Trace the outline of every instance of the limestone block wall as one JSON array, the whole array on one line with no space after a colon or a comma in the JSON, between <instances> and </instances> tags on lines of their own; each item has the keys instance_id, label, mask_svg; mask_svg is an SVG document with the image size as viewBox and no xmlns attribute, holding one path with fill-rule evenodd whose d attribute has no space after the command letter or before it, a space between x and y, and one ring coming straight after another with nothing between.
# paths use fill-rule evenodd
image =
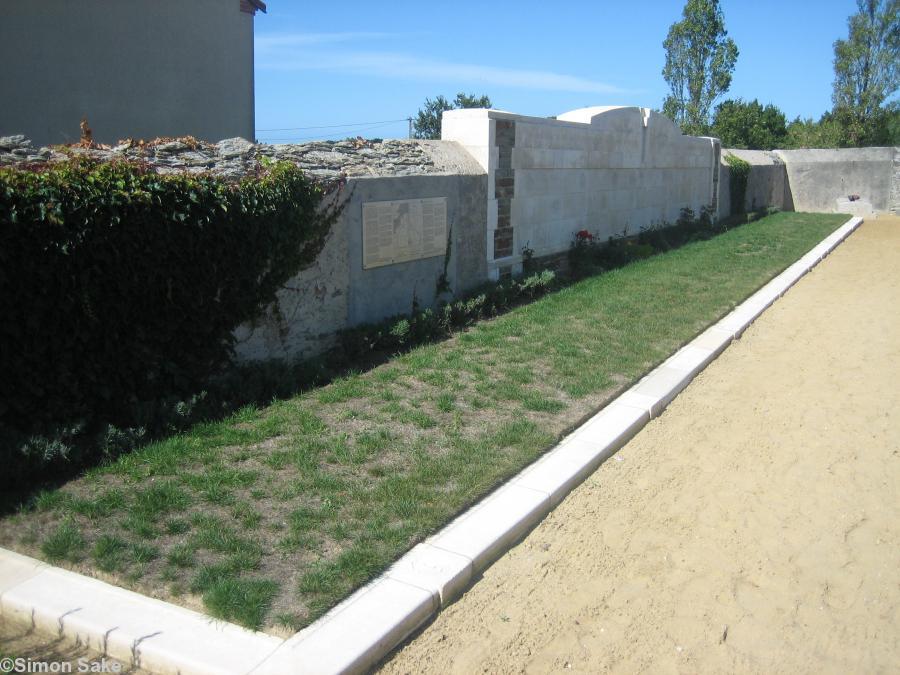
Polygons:
<instances>
[{"instance_id":1,"label":"limestone block wall","mask_svg":"<svg viewBox=\"0 0 900 675\"><path fill-rule=\"evenodd\" d=\"M697 210L717 201L719 143L714 139L683 136L670 120L649 110L635 107L596 107L572 111L552 119L524 116L496 110L456 110L443 113L442 139L455 141L467 149L487 173L487 245L488 269L491 279L520 269L523 248L530 248L538 258L567 251L576 232L584 228L603 238L622 233L635 234L643 227L663 221L674 221L684 206Z\"/></svg>"}]
</instances>

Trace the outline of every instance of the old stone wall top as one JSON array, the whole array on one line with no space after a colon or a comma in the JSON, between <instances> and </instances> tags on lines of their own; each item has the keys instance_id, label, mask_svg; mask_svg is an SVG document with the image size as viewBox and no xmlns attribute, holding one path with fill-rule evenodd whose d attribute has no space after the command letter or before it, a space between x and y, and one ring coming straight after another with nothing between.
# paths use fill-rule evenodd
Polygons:
<instances>
[{"instance_id":1,"label":"old stone wall top","mask_svg":"<svg viewBox=\"0 0 900 675\"><path fill-rule=\"evenodd\" d=\"M484 172L476 161L458 144L448 141L394 140L372 141L360 138L340 141L317 141L298 144L257 144L242 138L233 138L211 143L190 138L158 139L148 142L125 141L115 146L56 146L35 148L30 140L21 135L0 137L0 166L20 166L62 161L72 156L89 156L103 161L122 159L146 161L160 173L185 172L195 173L208 172L228 178L239 178L254 171L263 158L291 161L318 179L400 176L435 174L476 174Z\"/></svg>"}]
</instances>

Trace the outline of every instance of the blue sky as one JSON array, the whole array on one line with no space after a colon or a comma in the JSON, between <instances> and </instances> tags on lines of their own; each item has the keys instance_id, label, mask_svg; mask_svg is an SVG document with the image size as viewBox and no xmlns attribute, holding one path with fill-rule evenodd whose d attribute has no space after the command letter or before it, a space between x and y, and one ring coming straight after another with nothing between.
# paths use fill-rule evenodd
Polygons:
<instances>
[{"instance_id":1,"label":"blue sky","mask_svg":"<svg viewBox=\"0 0 900 675\"><path fill-rule=\"evenodd\" d=\"M662 42L671 23L680 19L684 0L561 2L479 2L371 1L311 2L296 0L269 0L267 13L256 16L256 121L260 141L295 141L353 136L403 138L407 133L406 117L414 116L426 97L453 97L459 91L489 95L496 108L545 117L588 105L635 105L659 108L668 88L661 74L664 61ZM727 29L741 51L727 98L740 97L778 105L789 117L818 117L831 107L833 41L847 35L847 17L855 12L855 0L721 0Z\"/></svg>"}]
</instances>

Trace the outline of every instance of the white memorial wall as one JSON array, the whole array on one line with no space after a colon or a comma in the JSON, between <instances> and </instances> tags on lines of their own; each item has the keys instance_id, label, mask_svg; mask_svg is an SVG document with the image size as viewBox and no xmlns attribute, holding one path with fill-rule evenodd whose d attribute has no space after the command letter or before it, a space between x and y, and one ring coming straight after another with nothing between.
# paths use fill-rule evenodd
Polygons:
<instances>
[{"instance_id":1,"label":"white memorial wall","mask_svg":"<svg viewBox=\"0 0 900 675\"><path fill-rule=\"evenodd\" d=\"M492 278L507 270L515 273L520 269L523 248L531 249L538 258L567 251L577 231L586 230L603 239L623 233L637 234L641 228L666 221L674 222L684 206L698 213L702 207L716 203L719 145L716 139L684 136L669 119L648 109L634 107L598 107L575 110L552 119L518 115L495 110L473 109L444 112L441 139L455 141L464 146L488 173L488 263Z\"/></svg>"}]
</instances>

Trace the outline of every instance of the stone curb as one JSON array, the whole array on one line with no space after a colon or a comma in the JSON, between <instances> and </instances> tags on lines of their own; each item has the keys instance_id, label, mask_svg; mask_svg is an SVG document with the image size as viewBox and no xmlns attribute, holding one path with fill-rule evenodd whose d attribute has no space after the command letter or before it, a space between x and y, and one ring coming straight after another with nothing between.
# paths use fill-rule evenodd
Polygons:
<instances>
[{"instance_id":1,"label":"stone curb","mask_svg":"<svg viewBox=\"0 0 900 675\"><path fill-rule=\"evenodd\" d=\"M203 674L230 673L318 675L365 672L437 612L460 595L479 572L487 567L542 520L561 500L653 418L764 311L861 224L863 219L855 216L732 311L677 352L529 467L398 560L379 578L359 590L315 622L286 641L208 618L204 615L51 566L0 548L0 618L50 631L100 650L104 654L159 673Z\"/></svg>"},{"instance_id":2,"label":"stone curb","mask_svg":"<svg viewBox=\"0 0 900 675\"><path fill-rule=\"evenodd\" d=\"M168 675L178 673L227 674L251 671L277 648L284 640L210 618L200 613L114 586L95 579L49 565L4 549L0 549L0 620L30 627L96 649L100 653L151 671Z\"/></svg>"}]
</instances>

